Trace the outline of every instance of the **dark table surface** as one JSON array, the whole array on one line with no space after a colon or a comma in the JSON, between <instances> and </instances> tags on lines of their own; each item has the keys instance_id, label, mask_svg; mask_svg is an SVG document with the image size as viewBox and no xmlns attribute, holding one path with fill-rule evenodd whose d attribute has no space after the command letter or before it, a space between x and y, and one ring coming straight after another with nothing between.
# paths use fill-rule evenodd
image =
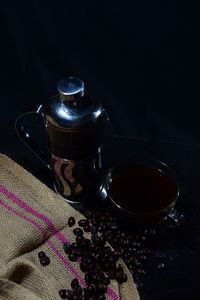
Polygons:
<instances>
[{"instance_id":1,"label":"dark table surface","mask_svg":"<svg viewBox=\"0 0 200 300\"><path fill-rule=\"evenodd\" d=\"M141 295L141 300L180 299L188 299L195 298L199 290L199 275L200 259L199 255L200 247L200 202L199 198L200 192L200 147L196 146L191 146L175 143L157 142L137 140L123 137L105 137L102 150L104 173L116 162L122 159L136 156L139 154L147 154L153 158L159 159L169 165L177 174L180 184L180 195L177 204L177 210L184 214L184 221L180 228L172 227L160 232L158 227L158 235L152 238L151 247L156 250L164 250L167 255L166 262L166 267L164 271L158 272L155 266L156 262L152 258L147 267L147 273L144 280L144 286ZM30 171L43 182L52 188L52 183L50 171L28 150L20 142L15 149L10 150L10 156L23 166ZM132 233L134 225L130 225L129 229Z\"/></svg>"}]
</instances>

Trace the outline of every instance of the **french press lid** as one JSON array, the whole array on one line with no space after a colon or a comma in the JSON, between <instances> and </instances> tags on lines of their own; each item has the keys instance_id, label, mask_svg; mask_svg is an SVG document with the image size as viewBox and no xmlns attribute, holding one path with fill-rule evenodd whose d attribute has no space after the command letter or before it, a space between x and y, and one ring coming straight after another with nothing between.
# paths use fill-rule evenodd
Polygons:
<instances>
[{"instance_id":1,"label":"french press lid","mask_svg":"<svg viewBox=\"0 0 200 300\"><path fill-rule=\"evenodd\" d=\"M48 121L53 125L57 127L64 128L78 128L86 126L94 122L97 122L103 115L103 109L100 103L91 98L85 90L84 86L84 82L80 79L75 77L68 77L59 81L57 85L58 95L50 99L44 104L43 111L47 121Z\"/></svg>"}]
</instances>

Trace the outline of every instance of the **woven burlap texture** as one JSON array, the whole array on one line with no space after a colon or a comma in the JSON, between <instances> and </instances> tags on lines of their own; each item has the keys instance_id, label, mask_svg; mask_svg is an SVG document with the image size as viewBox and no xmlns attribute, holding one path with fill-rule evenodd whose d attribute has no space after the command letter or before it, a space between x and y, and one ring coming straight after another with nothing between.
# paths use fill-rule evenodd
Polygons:
<instances>
[{"instance_id":1,"label":"woven burlap texture","mask_svg":"<svg viewBox=\"0 0 200 300\"><path fill-rule=\"evenodd\" d=\"M23 168L4 155L0 155L0 226L1 230L0 241L0 299L25 300L35 300L46 299L51 300L61 299L57 291L63 289L70 289L70 282L76 276L82 286L86 286L84 279L84 275L80 270L78 262L70 262L63 250L62 246L65 241L74 242L73 228L69 228L66 224L69 217L74 216L77 221L84 217L56 195L56 194ZM139 296L131 276L122 261L129 281L119 286L116 281L112 281L106 295L106 299L119 300L117 299L130 300L138 300ZM51 263L47 266L41 266L38 257L38 251L44 251L50 259Z\"/></svg>"}]
</instances>

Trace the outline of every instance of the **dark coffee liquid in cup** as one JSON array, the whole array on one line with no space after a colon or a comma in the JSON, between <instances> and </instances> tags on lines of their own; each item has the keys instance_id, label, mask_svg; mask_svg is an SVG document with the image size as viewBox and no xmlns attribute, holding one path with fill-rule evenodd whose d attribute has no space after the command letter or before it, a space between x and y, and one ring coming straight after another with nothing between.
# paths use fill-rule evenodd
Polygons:
<instances>
[{"instance_id":1,"label":"dark coffee liquid in cup","mask_svg":"<svg viewBox=\"0 0 200 300\"><path fill-rule=\"evenodd\" d=\"M117 174L113 175L112 183L110 183L109 190L111 196L114 202L118 204L123 208L137 213L147 213L156 212L161 210L167 207L176 199L177 193L178 188L176 182L168 175L164 172L158 169L152 167L146 166L134 166L122 170Z\"/></svg>"}]
</instances>

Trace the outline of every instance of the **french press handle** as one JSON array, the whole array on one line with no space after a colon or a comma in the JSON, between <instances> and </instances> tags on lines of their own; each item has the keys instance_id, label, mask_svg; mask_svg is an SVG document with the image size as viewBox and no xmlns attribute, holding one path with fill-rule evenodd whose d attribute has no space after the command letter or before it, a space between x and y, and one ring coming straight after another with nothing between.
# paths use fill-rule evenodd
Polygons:
<instances>
[{"instance_id":1,"label":"french press handle","mask_svg":"<svg viewBox=\"0 0 200 300\"><path fill-rule=\"evenodd\" d=\"M15 128L17 133L19 137L34 154L49 168L50 168L50 161L49 156L46 151L42 150L36 143L33 139L31 135L24 125L23 120L25 116L35 114L39 114L42 118L43 116L43 109L42 104L38 104L33 106L28 110L23 113L19 116L17 118L15 122Z\"/></svg>"}]
</instances>

